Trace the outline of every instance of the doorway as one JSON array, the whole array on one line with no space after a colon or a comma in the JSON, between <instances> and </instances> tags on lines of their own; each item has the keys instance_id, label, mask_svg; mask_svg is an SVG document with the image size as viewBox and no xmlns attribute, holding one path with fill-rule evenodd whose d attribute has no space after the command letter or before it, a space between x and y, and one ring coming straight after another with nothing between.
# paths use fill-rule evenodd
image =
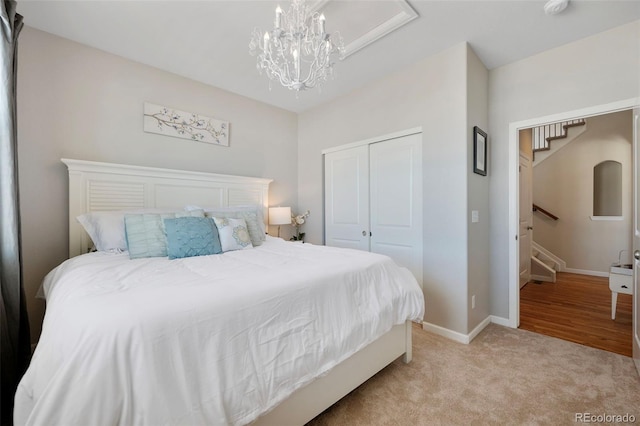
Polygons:
<instances>
[{"instance_id":1,"label":"doorway","mask_svg":"<svg viewBox=\"0 0 640 426\"><path fill-rule=\"evenodd\" d=\"M520 137L520 270L520 328L631 356L631 295L619 292L618 315L611 318L612 294L609 288L609 271L612 263L631 264L632 239L632 118L632 110L592 116L586 120L577 120L521 130ZM631 276L615 275L628 280L631 288Z\"/></svg>"},{"instance_id":2,"label":"doorway","mask_svg":"<svg viewBox=\"0 0 640 426\"><path fill-rule=\"evenodd\" d=\"M637 99L629 99L629 100L572 111L523 121L510 123L509 136L509 223L510 234L516 237L509 240L509 325L516 328L520 325L520 289L519 285L520 271L520 254L518 237L520 224L519 217L519 180L518 175L519 157L518 134L521 129L534 127L550 123L571 120L582 117L591 117L609 113L638 108ZM634 359L636 355L636 348L639 344L640 340L637 321L633 320ZM633 308L636 317L638 296L637 290L634 295ZM634 205L634 217L637 210ZM637 225L634 221L634 230Z\"/></svg>"}]
</instances>

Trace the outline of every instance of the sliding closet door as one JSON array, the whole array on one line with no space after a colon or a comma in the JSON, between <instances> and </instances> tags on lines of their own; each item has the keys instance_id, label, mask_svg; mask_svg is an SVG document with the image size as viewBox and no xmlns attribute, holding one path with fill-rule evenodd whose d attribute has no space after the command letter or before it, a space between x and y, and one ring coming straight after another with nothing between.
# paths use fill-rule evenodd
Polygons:
<instances>
[{"instance_id":1,"label":"sliding closet door","mask_svg":"<svg viewBox=\"0 0 640 426\"><path fill-rule=\"evenodd\" d=\"M420 284L422 284L422 236L422 134L415 134L372 144L370 146L370 189L371 251L387 255L412 272Z\"/></svg>"},{"instance_id":2,"label":"sliding closet door","mask_svg":"<svg viewBox=\"0 0 640 426\"><path fill-rule=\"evenodd\" d=\"M369 157L368 146L361 146L325 154L325 244L331 246L364 250L369 251Z\"/></svg>"}]
</instances>

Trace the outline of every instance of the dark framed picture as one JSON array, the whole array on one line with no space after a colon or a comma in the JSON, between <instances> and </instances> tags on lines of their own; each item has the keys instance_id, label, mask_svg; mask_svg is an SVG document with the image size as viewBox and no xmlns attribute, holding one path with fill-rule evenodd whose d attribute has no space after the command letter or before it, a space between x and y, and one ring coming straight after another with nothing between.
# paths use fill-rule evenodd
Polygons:
<instances>
[{"instance_id":1,"label":"dark framed picture","mask_svg":"<svg viewBox=\"0 0 640 426\"><path fill-rule=\"evenodd\" d=\"M485 176L487 175L487 147L488 143L487 138L487 134L477 126L474 126L473 133L474 131L473 142L474 153L473 160L473 172L480 175Z\"/></svg>"}]
</instances>

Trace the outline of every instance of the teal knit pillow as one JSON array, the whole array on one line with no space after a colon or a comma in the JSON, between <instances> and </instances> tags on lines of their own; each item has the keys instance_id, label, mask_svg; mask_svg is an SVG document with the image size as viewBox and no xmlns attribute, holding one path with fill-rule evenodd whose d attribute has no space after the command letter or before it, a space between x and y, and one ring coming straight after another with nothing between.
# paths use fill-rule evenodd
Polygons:
<instances>
[{"instance_id":1,"label":"teal knit pillow","mask_svg":"<svg viewBox=\"0 0 640 426\"><path fill-rule=\"evenodd\" d=\"M217 229L213 219L209 218L189 217L181 217L183 218L165 219L164 222L166 231L168 258L173 259L222 253L220 242Z\"/></svg>"}]
</instances>

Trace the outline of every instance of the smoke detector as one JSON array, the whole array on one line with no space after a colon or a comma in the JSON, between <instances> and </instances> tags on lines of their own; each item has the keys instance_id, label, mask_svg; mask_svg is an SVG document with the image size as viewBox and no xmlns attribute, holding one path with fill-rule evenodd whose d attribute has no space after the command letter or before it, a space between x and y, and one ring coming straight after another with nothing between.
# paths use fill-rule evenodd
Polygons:
<instances>
[{"instance_id":1,"label":"smoke detector","mask_svg":"<svg viewBox=\"0 0 640 426\"><path fill-rule=\"evenodd\" d=\"M544 6L544 10L545 14L550 15L555 15L560 13L568 7L569 0L549 0Z\"/></svg>"}]
</instances>

